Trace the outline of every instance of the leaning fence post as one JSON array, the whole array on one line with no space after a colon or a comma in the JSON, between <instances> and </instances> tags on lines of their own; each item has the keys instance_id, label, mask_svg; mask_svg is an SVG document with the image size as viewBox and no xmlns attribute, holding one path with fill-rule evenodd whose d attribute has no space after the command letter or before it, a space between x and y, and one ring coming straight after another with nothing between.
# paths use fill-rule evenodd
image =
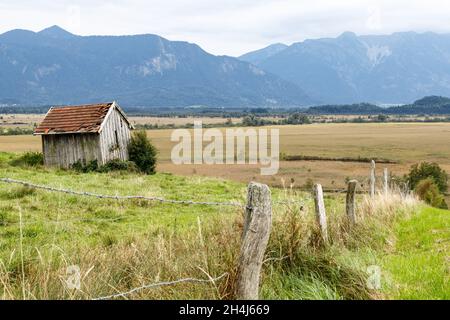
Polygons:
<instances>
[{"instance_id":1,"label":"leaning fence post","mask_svg":"<svg viewBox=\"0 0 450 320\"><path fill-rule=\"evenodd\" d=\"M373 198L375 195L375 162L373 159L371 162L370 183L370 196Z\"/></svg>"},{"instance_id":2,"label":"leaning fence post","mask_svg":"<svg viewBox=\"0 0 450 320\"><path fill-rule=\"evenodd\" d=\"M325 243L329 242L328 241L327 222L324 201L323 196L323 192L321 184L315 184L314 187L314 199L315 205L316 219L319 226L322 238Z\"/></svg>"},{"instance_id":3,"label":"leaning fence post","mask_svg":"<svg viewBox=\"0 0 450 320\"><path fill-rule=\"evenodd\" d=\"M248 187L247 202L247 206L245 212L244 227L240 255L239 260L236 289L236 299L250 299L254 300L258 298L260 274L264 255L270 234L272 218L271 195L270 189L267 185L251 182Z\"/></svg>"},{"instance_id":4,"label":"leaning fence post","mask_svg":"<svg viewBox=\"0 0 450 320\"><path fill-rule=\"evenodd\" d=\"M348 188L346 198L346 210L347 216L351 224L353 225L356 223L355 204L355 197L357 182L356 180L350 180L348 184Z\"/></svg>"},{"instance_id":5,"label":"leaning fence post","mask_svg":"<svg viewBox=\"0 0 450 320\"><path fill-rule=\"evenodd\" d=\"M383 177L383 184L384 194L387 195L389 191L389 176L388 169L386 168L384 168Z\"/></svg>"}]
</instances>

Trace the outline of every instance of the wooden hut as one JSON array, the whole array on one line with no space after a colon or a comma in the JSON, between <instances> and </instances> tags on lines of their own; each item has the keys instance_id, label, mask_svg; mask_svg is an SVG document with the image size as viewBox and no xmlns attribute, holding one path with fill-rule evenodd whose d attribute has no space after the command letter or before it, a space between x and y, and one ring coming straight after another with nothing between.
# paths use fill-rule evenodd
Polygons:
<instances>
[{"instance_id":1,"label":"wooden hut","mask_svg":"<svg viewBox=\"0 0 450 320\"><path fill-rule=\"evenodd\" d=\"M116 102L76 106L56 107L50 108L42 122L35 130L34 135L42 135L42 147L44 158L44 164L48 166L56 166L67 168L77 161L86 164L93 160L97 160L99 165L104 164L110 160L115 159L128 160L128 147L133 127L123 111Z\"/></svg>"}]
</instances>

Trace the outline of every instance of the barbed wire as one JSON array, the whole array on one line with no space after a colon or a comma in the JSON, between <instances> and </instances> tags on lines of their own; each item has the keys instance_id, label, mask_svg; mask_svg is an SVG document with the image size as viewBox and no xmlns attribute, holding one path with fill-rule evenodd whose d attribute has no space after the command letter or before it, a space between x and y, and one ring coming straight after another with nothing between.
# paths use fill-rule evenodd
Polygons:
<instances>
[{"instance_id":1,"label":"barbed wire","mask_svg":"<svg viewBox=\"0 0 450 320\"><path fill-rule=\"evenodd\" d=\"M233 206L244 208L245 206L244 204L237 202L222 202L204 201L182 200L176 200L166 199L159 197L153 197L134 195L129 196L111 195L98 194L90 192L84 192L52 187L48 186L40 185L25 181L17 180L9 178L0 178L0 181L8 183L18 184L33 188L46 190L48 191L85 196L107 199L122 200L139 199L141 200L154 201L162 203L180 204L189 205L231 206Z\"/></svg>"},{"instance_id":2,"label":"barbed wire","mask_svg":"<svg viewBox=\"0 0 450 320\"><path fill-rule=\"evenodd\" d=\"M186 282L193 282L202 283L215 282L225 277L229 273L225 273L215 278L207 279L187 278L170 281L161 282L149 284L134 288L128 291L110 295L98 297L92 300L104 300L113 299L119 297L125 297L138 291L146 289L151 289L157 287L173 285Z\"/></svg>"},{"instance_id":3,"label":"barbed wire","mask_svg":"<svg viewBox=\"0 0 450 320\"><path fill-rule=\"evenodd\" d=\"M139 199L143 200L154 201L164 203L180 204L191 205L205 205L228 206L234 206L243 208L247 208L247 206L241 203L237 202L220 202L204 201L182 200L175 200L167 199L159 197L152 197L136 195L125 196L115 195L115 196L82 191L78 191L35 184L27 181L18 180L9 178L0 178L0 181L7 183L18 184L33 188L40 189L53 192L58 192L83 196L87 196L106 199L121 200ZM275 204L304 204L302 201L293 199L287 199L285 200L273 200L272 203Z\"/></svg>"}]
</instances>

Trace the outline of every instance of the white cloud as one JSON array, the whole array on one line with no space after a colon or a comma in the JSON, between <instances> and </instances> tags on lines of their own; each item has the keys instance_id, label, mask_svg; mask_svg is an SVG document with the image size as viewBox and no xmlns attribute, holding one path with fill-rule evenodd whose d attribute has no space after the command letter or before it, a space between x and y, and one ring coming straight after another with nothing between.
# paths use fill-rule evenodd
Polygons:
<instances>
[{"instance_id":1,"label":"white cloud","mask_svg":"<svg viewBox=\"0 0 450 320\"><path fill-rule=\"evenodd\" d=\"M193 1L179 0L151 1L137 0L121 0L109 1L103 0L57 1L43 0L31 1L3 0L0 4L0 33L15 28L22 28L37 31L51 25L56 24L74 33L83 35L96 34L124 34L153 33L175 40L182 40L197 43L210 53L219 54L238 55L277 42L291 43L309 38L336 36L345 31L352 31L358 34L384 34L400 31L423 31L450 32L448 21L450 14L450 2L446 0L395 0L316 0L312 1L300 0L235 0L221 1L201 0Z\"/></svg>"}]
</instances>

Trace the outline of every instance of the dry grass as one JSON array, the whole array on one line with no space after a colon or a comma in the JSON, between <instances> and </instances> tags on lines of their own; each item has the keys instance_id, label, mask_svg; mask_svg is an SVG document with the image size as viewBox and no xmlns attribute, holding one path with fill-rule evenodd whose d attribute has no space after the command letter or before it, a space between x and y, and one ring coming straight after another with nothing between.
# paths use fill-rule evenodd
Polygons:
<instances>
[{"instance_id":1,"label":"dry grass","mask_svg":"<svg viewBox=\"0 0 450 320\"><path fill-rule=\"evenodd\" d=\"M156 235L128 236L120 240L113 234L104 238L100 245L75 244L71 247L60 248L56 241L43 247L26 248L19 246L18 251L12 251L7 261L1 261L0 268L1 299L92 299L101 296L119 293L145 284L191 277L206 279L217 276L233 268L237 246L238 230L232 225L218 222L213 230L202 230L202 234L204 245L199 246L199 233L177 233L170 229L162 230ZM227 276L215 285L185 283L159 289L139 291L128 298L135 299L184 299L188 298L203 299L221 299L229 297L226 288L230 280ZM81 287L78 291L68 287L66 282L68 278L67 267L77 265L81 271ZM72 228L68 223L55 226L55 236L63 230ZM26 258L23 267L20 261L22 249Z\"/></svg>"},{"instance_id":2,"label":"dry grass","mask_svg":"<svg viewBox=\"0 0 450 320\"><path fill-rule=\"evenodd\" d=\"M130 119L133 124L143 124L141 125L147 124L170 125L172 124L178 126L192 124L196 121L201 121L205 124L224 124L227 120L226 118L216 117L155 117L145 116L139 117L135 116L131 116ZM242 123L242 118L231 118L232 123Z\"/></svg>"},{"instance_id":3,"label":"dry grass","mask_svg":"<svg viewBox=\"0 0 450 320\"><path fill-rule=\"evenodd\" d=\"M148 283L191 277L204 279L227 273L227 277L214 284L199 284L185 283L167 287L139 291L126 298L133 299L233 299L234 284L243 220L242 211L219 208L162 205L136 201L125 204L112 201L64 195L26 188L0 185L0 299L88 299L123 292ZM283 190L273 189L273 200L290 202L273 205L273 226L262 273L262 297L278 299L363 299L380 298L379 293L367 289L365 267L377 259L378 252L382 251L391 235L393 221L413 212L418 204L415 199L394 194L387 197L379 195L373 201L360 196L358 209L359 221L355 228L350 229L346 221L343 195L327 196L325 200L329 224L330 243L326 245L321 242L315 222L313 202L309 194L298 191L286 184ZM79 174L48 169L12 168L7 166L2 169L15 179L27 176L35 182L41 181L81 190L95 190L100 193L134 193L143 189L164 197L196 198L207 192L210 199L222 199L223 195L241 200L243 185L200 177L184 178L161 174L149 177L109 174ZM79 265L82 278L80 291L67 288L67 266Z\"/></svg>"},{"instance_id":4,"label":"dry grass","mask_svg":"<svg viewBox=\"0 0 450 320\"><path fill-rule=\"evenodd\" d=\"M268 298L279 298L287 296L292 299L318 298L341 299L373 299L384 298L381 292L370 290L365 285L367 277L366 266L379 263L376 252L382 252L393 245L393 227L396 221L403 219L417 211L419 202L412 196L403 196L399 193L395 192L386 195L378 194L374 199L364 196L359 197L357 212L358 218L356 226L351 227L346 216L342 199L326 198L329 239L329 243L323 243L315 220L312 206L304 206L302 210L295 206L288 207L275 215L272 234L267 254L271 264L265 269L266 281L263 286L264 295ZM286 292L295 289L299 292ZM334 290L328 290L332 286Z\"/></svg>"},{"instance_id":5,"label":"dry grass","mask_svg":"<svg viewBox=\"0 0 450 320\"><path fill-rule=\"evenodd\" d=\"M450 171L450 146L447 141L450 131L450 123L376 123L372 124L317 124L301 126L279 126L280 132L280 151L286 154L331 157L373 157L399 160L399 164L382 166L389 168L394 174L401 175L409 170L410 165L422 161L433 161L439 163L445 170ZM327 188L344 187L346 176L361 180L367 177L369 169L365 163L348 163L329 161L282 161L278 175L267 177L259 177L259 167L247 165L189 165L177 166L172 164L170 160L170 152L175 143L170 141L171 130L151 130L147 132L159 151L159 170L184 175L190 175L194 173L207 176L223 177L243 182L247 182L255 177L272 186L281 186L281 179L289 180L293 178L297 186L301 186L309 179L320 182ZM26 136L0 136L0 151L39 151L41 147L40 137Z\"/></svg>"}]
</instances>

